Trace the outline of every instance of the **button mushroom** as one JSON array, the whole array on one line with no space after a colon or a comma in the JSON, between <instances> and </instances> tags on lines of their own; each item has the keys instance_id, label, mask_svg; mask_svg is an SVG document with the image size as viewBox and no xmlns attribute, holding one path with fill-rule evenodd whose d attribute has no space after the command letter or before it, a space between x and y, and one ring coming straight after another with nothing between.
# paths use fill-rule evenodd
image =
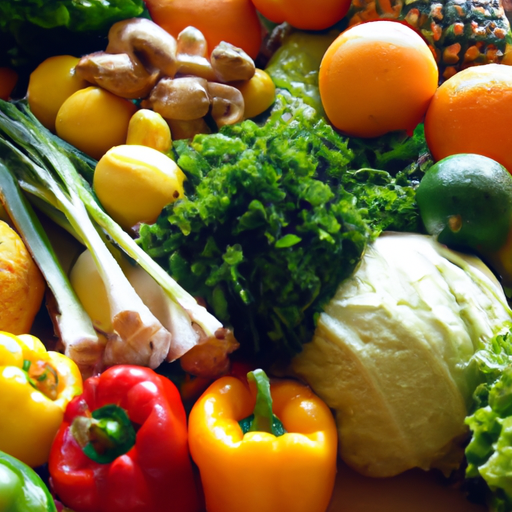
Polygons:
<instances>
[{"instance_id":1,"label":"button mushroom","mask_svg":"<svg viewBox=\"0 0 512 512\"><path fill-rule=\"evenodd\" d=\"M208 112L210 107L210 96L208 90L208 83L205 79L198 77L180 77L175 79L165 78L161 79L153 89L148 99L143 102L143 108L151 108L167 119L184 120L184 121L198 119L205 116Z\"/></svg>"},{"instance_id":2,"label":"button mushroom","mask_svg":"<svg viewBox=\"0 0 512 512\"><path fill-rule=\"evenodd\" d=\"M240 91L234 87L224 84L213 82L208 82L208 92L211 98L211 115L219 128L226 125L234 124L243 120L244 112L244 100Z\"/></svg>"},{"instance_id":3,"label":"button mushroom","mask_svg":"<svg viewBox=\"0 0 512 512\"><path fill-rule=\"evenodd\" d=\"M151 20L144 18L133 18L115 23L109 30L108 38L109 42L106 49L106 53L126 53L140 61L149 71L159 70L162 75L172 77L176 74L177 62L176 55L177 43L175 38Z\"/></svg>"},{"instance_id":4,"label":"button mushroom","mask_svg":"<svg viewBox=\"0 0 512 512\"><path fill-rule=\"evenodd\" d=\"M204 117L198 119L185 121L169 119L166 120L170 128L173 140L188 139L192 139L195 135L211 133L211 130Z\"/></svg>"},{"instance_id":5,"label":"button mushroom","mask_svg":"<svg viewBox=\"0 0 512 512\"><path fill-rule=\"evenodd\" d=\"M177 57L178 65L176 73L180 75L189 75L198 76L210 80L216 79L213 69L207 55L207 42L202 32L194 27L190 26L181 31L177 38Z\"/></svg>"},{"instance_id":6,"label":"button mushroom","mask_svg":"<svg viewBox=\"0 0 512 512\"><path fill-rule=\"evenodd\" d=\"M255 74L255 65L253 60L240 48L236 47L229 43L223 41L215 47L211 54L210 61L216 76L218 80L225 83L229 82L249 80Z\"/></svg>"},{"instance_id":7,"label":"button mushroom","mask_svg":"<svg viewBox=\"0 0 512 512\"><path fill-rule=\"evenodd\" d=\"M115 54L111 54L103 52L95 52L81 58L75 68L77 76L118 96L128 99L136 99L146 97L154 86L158 77L158 72L149 73L139 61L125 53Z\"/></svg>"}]
</instances>

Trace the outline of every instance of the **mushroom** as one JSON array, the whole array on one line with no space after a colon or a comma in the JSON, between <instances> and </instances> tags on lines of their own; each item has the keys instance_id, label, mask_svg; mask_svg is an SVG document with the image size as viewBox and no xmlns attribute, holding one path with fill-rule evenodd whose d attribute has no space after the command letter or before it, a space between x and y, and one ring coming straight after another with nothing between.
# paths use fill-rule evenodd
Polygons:
<instances>
[{"instance_id":1,"label":"mushroom","mask_svg":"<svg viewBox=\"0 0 512 512\"><path fill-rule=\"evenodd\" d=\"M182 120L185 121L198 119L205 116L208 112L210 107L210 96L208 90L208 81L199 77L181 77L173 79L167 78L162 78L152 90L148 99L143 102L143 108L150 108L159 113L166 119Z\"/></svg>"},{"instance_id":2,"label":"mushroom","mask_svg":"<svg viewBox=\"0 0 512 512\"><path fill-rule=\"evenodd\" d=\"M234 87L224 84L213 82L208 82L208 92L211 98L211 115L219 128L226 125L234 124L243 120L244 112L244 99L240 91Z\"/></svg>"},{"instance_id":3,"label":"mushroom","mask_svg":"<svg viewBox=\"0 0 512 512\"><path fill-rule=\"evenodd\" d=\"M176 74L177 64L176 52L177 48L177 42L175 38L154 22L145 18L132 18L115 23L110 29L108 35L109 42L105 52L115 54L126 53L135 59L139 60L150 73L157 70L166 76L172 77Z\"/></svg>"},{"instance_id":4,"label":"mushroom","mask_svg":"<svg viewBox=\"0 0 512 512\"><path fill-rule=\"evenodd\" d=\"M202 118L186 121L180 120L166 119L167 122L170 128L173 140L192 139L195 135L211 133L211 130L203 116Z\"/></svg>"},{"instance_id":5,"label":"mushroom","mask_svg":"<svg viewBox=\"0 0 512 512\"><path fill-rule=\"evenodd\" d=\"M125 53L115 54L111 54L103 52L95 52L81 58L75 68L77 76L116 95L128 99L136 99L146 97L154 86L158 77L158 73L154 72L150 74L138 60Z\"/></svg>"},{"instance_id":6,"label":"mushroom","mask_svg":"<svg viewBox=\"0 0 512 512\"><path fill-rule=\"evenodd\" d=\"M182 54L195 55L207 58L207 42L205 37L200 30L192 26L188 26L179 33L177 39L177 54Z\"/></svg>"},{"instance_id":7,"label":"mushroom","mask_svg":"<svg viewBox=\"0 0 512 512\"><path fill-rule=\"evenodd\" d=\"M178 64L176 73L179 75L189 75L198 76L210 80L216 79L213 69L207 55L207 42L202 32L194 27L190 26L180 32L177 38L177 58Z\"/></svg>"},{"instance_id":8,"label":"mushroom","mask_svg":"<svg viewBox=\"0 0 512 512\"><path fill-rule=\"evenodd\" d=\"M255 66L254 62L245 51L229 43L223 41L215 47L211 54L210 61L216 76L219 81L226 83L228 82L249 80L255 74Z\"/></svg>"}]
</instances>

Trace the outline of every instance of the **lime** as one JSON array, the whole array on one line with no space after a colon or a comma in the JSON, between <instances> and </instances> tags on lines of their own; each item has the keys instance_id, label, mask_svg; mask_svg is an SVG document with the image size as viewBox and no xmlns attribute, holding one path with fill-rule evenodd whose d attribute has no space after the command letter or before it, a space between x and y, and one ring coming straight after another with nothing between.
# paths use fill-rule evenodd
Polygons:
<instances>
[{"instance_id":1,"label":"lime","mask_svg":"<svg viewBox=\"0 0 512 512\"><path fill-rule=\"evenodd\" d=\"M480 252L492 252L501 248L507 239L512 222L512 177L504 167L493 159L475 154L456 154L440 160L427 171L417 190L417 201L423 222L428 233L437 237L440 242L448 246L460 249L471 249Z\"/></svg>"}]
</instances>

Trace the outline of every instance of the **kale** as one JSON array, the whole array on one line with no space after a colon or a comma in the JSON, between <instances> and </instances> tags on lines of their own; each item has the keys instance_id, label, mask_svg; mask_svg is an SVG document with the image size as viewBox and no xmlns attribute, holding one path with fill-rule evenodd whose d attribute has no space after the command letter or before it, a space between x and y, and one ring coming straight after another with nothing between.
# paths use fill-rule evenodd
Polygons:
<instances>
[{"instance_id":1,"label":"kale","mask_svg":"<svg viewBox=\"0 0 512 512\"><path fill-rule=\"evenodd\" d=\"M176 141L175 148L178 164L187 175L186 197L166 207L154 225L141 225L138 243L154 258L188 291L203 298L219 320L233 327L242 352L272 360L289 357L300 351L303 343L311 340L317 316L332 297L340 282L351 275L357 266L368 242L393 223L391 219L398 216L405 225L408 218L417 218L412 188L383 172L378 185L362 178L363 172L349 170L354 155L343 138L311 107L282 91L265 124L259 125L250 120L222 129L218 133L197 136L191 141ZM388 220L376 221L384 204ZM353 192L361 195L360 201Z\"/></svg>"}]
</instances>

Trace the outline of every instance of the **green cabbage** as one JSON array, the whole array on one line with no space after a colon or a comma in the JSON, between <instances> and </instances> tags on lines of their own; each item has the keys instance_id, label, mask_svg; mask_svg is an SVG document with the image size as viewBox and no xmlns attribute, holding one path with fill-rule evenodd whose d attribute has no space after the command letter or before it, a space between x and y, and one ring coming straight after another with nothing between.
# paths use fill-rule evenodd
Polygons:
<instances>
[{"instance_id":1,"label":"green cabbage","mask_svg":"<svg viewBox=\"0 0 512 512\"><path fill-rule=\"evenodd\" d=\"M321 313L313 339L292 362L293 374L305 380L312 388L335 412L339 435L341 458L363 474L377 477L392 476L414 467L426 469L436 467L448 472L458 467L463 459L463 441L467 435L465 420L479 379L472 358L512 316L501 288L488 269L476 258L464 257L445 248L425 234L383 234L369 246L359 268L352 277L340 285L335 295Z\"/></svg>"}]
</instances>

